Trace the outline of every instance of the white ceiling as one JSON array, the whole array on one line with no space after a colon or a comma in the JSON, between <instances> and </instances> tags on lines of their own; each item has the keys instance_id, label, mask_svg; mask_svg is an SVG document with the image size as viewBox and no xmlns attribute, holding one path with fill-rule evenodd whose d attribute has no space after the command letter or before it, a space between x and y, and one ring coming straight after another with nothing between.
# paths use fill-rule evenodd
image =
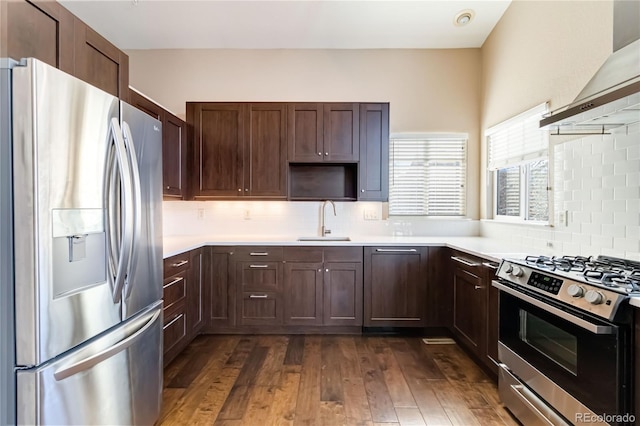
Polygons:
<instances>
[{"instance_id":1,"label":"white ceiling","mask_svg":"<svg viewBox=\"0 0 640 426\"><path fill-rule=\"evenodd\" d=\"M295 0L283 1L259 0L57 0L69 10L121 49L211 48L258 49L286 48L291 49L327 48L332 49L408 48L480 48L512 0L372 0ZM454 26L455 15L465 9L472 9L475 13L474 19L466 27Z\"/></svg>"}]
</instances>

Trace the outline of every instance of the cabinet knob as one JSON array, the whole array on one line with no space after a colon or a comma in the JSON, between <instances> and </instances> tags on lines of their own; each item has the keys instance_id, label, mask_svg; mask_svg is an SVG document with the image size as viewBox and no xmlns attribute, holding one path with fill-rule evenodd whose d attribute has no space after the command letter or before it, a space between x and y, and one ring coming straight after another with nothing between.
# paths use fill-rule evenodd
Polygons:
<instances>
[{"instance_id":1,"label":"cabinet knob","mask_svg":"<svg viewBox=\"0 0 640 426\"><path fill-rule=\"evenodd\" d=\"M248 188L245 188L245 192L248 192Z\"/></svg>"},{"instance_id":2,"label":"cabinet knob","mask_svg":"<svg viewBox=\"0 0 640 426\"><path fill-rule=\"evenodd\" d=\"M329 272L329 271L328 267L326 270L325 268L325 272Z\"/></svg>"},{"instance_id":3,"label":"cabinet knob","mask_svg":"<svg viewBox=\"0 0 640 426\"><path fill-rule=\"evenodd\" d=\"M319 154L317 155L322 156L322 153L320 152L317 153Z\"/></svg>"},{"instance_id":4,"label":"cabinet knob","mask_svg":"<svg viewBox=\"0 0 640 426\"><path fill-rule=\"evenodd\" d=\"M322 270L323 269L318 269L318 272L321 272Z\"/></svg>"},{"instance_id":5,"label":"cabinet knob","mask_svg":"<svg viewBox=\"0 0 640 426\"><path fill-rule=\"evenodd\" d=\"M240 188L239 187L238 192L242 192L242 189Z\"/></svg>"},{"instance_id":6,"label":"cabinet knob","mask_svg":"<svg viewBox=\"0 0 640 426\"><path fill-rule=\"evenodd\" d=\"M474 287L475 290L483 289L485 287L476 285Z\"/></svg>"},{"instance_id":7,"label":"cabinet knob","mask_svg":"<svg viewBox=\"0 0 640 426\"><path fill-rule=\"evenodd\" d=\"M328 156L330 154L327 152L325 152L325 156Z\"/></svg>"},{"instance_id":8,"label":"cabinet knob","mask_svg":"<svg viewBox=\"0 0 640 426\"><path fill-rule=\"evenodd\" d=\"M166 189L169 190L170 188L170 186L166 186Z\"/></svg>"},{"instance_id":9,"label":"cabinet knob","mask_svg":"<svg viewBox=\"0 0 640 426\"><path fill-rule=\"evenodd\" d=\"M364 193L365 191L365 189L361 189L361 192Z\"/></svg>"}]
</instances>

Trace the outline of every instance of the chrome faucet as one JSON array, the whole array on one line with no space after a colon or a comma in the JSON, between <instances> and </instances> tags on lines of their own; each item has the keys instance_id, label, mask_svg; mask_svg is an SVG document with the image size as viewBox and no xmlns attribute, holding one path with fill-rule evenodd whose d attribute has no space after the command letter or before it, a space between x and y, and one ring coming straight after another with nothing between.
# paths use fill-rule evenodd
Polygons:
<instances>
[{"instance_id":1,"label":"chrome faucet","mask_svg":"<svg viewBox=\"0 0 640 426\"><path fill-rule=\"evenodd\" d=\"M326 235L331 233L331 230L326 228L325 223L325 210L327 203L331 204L333 208L333 213L335 217L336 215L336 210L334 202L330 200L326 200L322 202L320 218L321 232L321 236L325 238Z\"/></svg>"}]
</instances>

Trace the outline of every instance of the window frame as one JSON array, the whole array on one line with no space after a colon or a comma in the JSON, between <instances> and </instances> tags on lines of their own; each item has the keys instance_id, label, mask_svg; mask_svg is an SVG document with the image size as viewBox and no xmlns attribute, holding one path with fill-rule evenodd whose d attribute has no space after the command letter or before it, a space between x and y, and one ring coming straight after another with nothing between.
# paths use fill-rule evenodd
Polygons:
<instances>
[{"instance_id":1,"label":"window frame","mask_svg":"<svg viewBox=\"0 0 640 426\"><path fill-rule=\"evenodd\" d=\"M469 137L467 133L398 133L390 135L389 154L389 204L388 213L389 217L402 218L449 219L466 219L468 216L468 166L469 146L468 148ZM446 141L454 141L461 142L463 147L463 181L461 193L462 210L461 214L428 214L428 209L422 214L408 213L410 214L400 214L393 211L393 192L395 167L393 166L394 154L394 141L399 140ZM424 185L425 192L427 192L428 185ZM425 179L427 174L425 172Z\"/></svg>"},{"instance_id":2,"label":"window frame","mask_svg":"<svg viewBox=\"0 0 640 426\"><path fill-rule=\"evenodd\" d=\"M551 183L553 178L553 165L552 147L548 131L540 130L545 148L527 151L526 149L521 152L511 155L511 158L502 158L498 166L491 167L491 137L502 131L506 131L515 125L522 125L524 131L527 120L534 120L538 122L541 117L549 111L549 103L545 102L497 124L485 130L485 139L486 143L485 150L487 165L486 169L488 185L486 186L490 193L488 199L491 204L487 207L488 216L493 220L511 223L552 226L554 214L553 205L553 196ZM529 208L531 200L528 187L531 165L542 160L547 160L547 183L546 187L547 199L547 220L529 219ZM498 171L513 167L518 167L520 174L519 178L520 186L520 214L516 216L498 214L498 198L499 188Z\"/></svg>"}]
</instances>

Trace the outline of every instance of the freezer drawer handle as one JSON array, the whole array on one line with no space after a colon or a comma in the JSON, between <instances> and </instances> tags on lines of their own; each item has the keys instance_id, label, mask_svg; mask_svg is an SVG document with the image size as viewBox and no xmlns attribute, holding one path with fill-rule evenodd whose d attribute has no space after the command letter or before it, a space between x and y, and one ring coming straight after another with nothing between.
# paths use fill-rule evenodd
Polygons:
<instances>
[{"instance_id":1,"label":"freezer drawer handle","mask_svg":"<svg viewBox=\"0 0 640 426\"><path fill-rule=\"evenodd\" d=\"M264 294L260 295L252 294L248 297L251 299L267 299L268 297L268 295Z\"/></svg>"},{"instance_id":2,"label":"freezer drawer handle","mask_svg":"<svg viewBox=\"0 0 640 426\"><path fill-rule=\"evenodd\" d=\"M54 378L58 381L65 379L78 373L89 369L101 362L110 358L129 347L139 339L154 323L163 311L159 308L152 316L146 324L133 334L125 338L116 344L104 350L75 363L63 367L54 373Z\"/></svg>"},{"instance_id":3,"label":"freezer drawer handle","mask_svg":"<svg viewBox=\"0 0 640 426\"><path fill-rule=\"evenodd\" d=\"M415 249L388 249L378 248L377 250L376 248L376 252L396 253L414 253L418 251Z\"/></svg>"},{"instance_id":4,"label":"freezer drawer handle","mask_svg":"<svg viewBox=\"0 0 640 426\"><path fill-rule=\"evenodd\" d=\"M175 267L179 267L189 263L189 261L187 260L183 260L177 263L174 263L170 266Z\"/></svg>"},{"instance_id":5,"label":"freezer drawer handle","mask_svg":"<svg viewBox=\"0 0 640 426\"><path fill-rule=\"evenodd\" d=\"M269 253L267 252L250 252L250 256L268 256Z\"/></svg>"},{"instance_id":6,"label":"freezer drawer handle","mask_svg":"<svg viewBox=\"0 0 640 426\"><path fill-rule=\"evenodd\" d=\"M252 264L248 267L253 268L268 268L269 265L259 264L260 265L256 264Z\"/></svg>"}]
</instances>

